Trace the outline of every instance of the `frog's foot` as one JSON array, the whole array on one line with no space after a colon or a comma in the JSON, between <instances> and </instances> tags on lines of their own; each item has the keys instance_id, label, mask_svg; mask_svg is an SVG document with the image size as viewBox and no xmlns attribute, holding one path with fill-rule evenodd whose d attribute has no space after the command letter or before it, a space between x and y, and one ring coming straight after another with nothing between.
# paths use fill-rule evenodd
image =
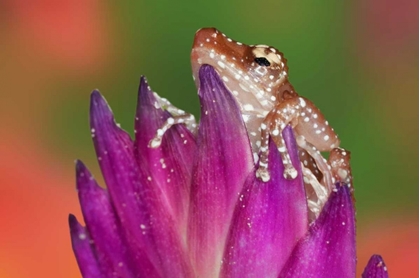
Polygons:
<instances>
[{"instance_id":1,"label":"frog's foot","mask_svg":"<svg viewBox=\"0 0 420 278\"><path fill-rule=\"evenodd\" d=\"M262 181L266 182L270 180L270 174L267 167L269 166L266 164L262 164L260 161L259 167L256 172L256 176L262 180ZM296 169L291 165L287 165L287 168L285 165L285 169L283 173L284 178L289 179L294 179L297 177L298 173Z\"/></svg>"},{"instance_id":2,"label":"frog's foot","mask_svg":"<svg viewBox=\"0 0 420 278\"><path fill-rule=\"evenodd\" d=\"M295 169L291 163L286 165L285 164L285 169L283 175L286 179L295 179L297 177L298 173L296 169Z\"/></svg>"},{"instance_id":3,"label":"frog's foot","mask_svg":"<svg viewBox=\"0 0 420 278\"><path fill-rule=\"evenodd\" d=\"M185 113L185 114L173 116L168 118L165 122L157 131L155 135L149 142L148 146L151 148L157 148L161 145L162 141L162 139L166 131L176 124L185 124L187 127L189 129L194 133L197 126L196 124L195 117L191 114Z\"/></svg>"},{"instance_id":4,"label":"frog's foot","mask_svg":"<svg viewBox=\"0 0 420 278\"><path fill-rule=\"evenodd\" d=\"M262 166L260 162L260 165L256 172L256 177L260 179L264 182L268 182L270 179L270 174L267 168L267 166L263 165Z\"/></svg>"}]
</instances>

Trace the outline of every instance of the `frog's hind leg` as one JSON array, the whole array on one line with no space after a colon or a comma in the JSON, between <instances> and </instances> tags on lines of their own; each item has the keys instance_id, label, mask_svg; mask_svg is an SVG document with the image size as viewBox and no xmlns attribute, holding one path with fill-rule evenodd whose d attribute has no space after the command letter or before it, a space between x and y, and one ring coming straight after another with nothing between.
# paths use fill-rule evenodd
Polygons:
<instances>
[{"instance_id":1,"label":"frog's hind leg","mask_svg":"<svg viewBox=\"0 0 420 278\"><path fill-rule=\"evenodd\" d=\"M331 173L331 167L327 162L326 160L316 148L311 144L305 140L304 136L298 135L296 138L297 143L299 147L303 149L315 160L317 168L319 169L323 176L322 181L323 185L327 188L329 194L331 192L333 188L334 178Z\"/></svg>"},{"instance_id":2,"label":"frog's hind leg","mask_svg":"<svg viewBox=\"0 0 420 278\"><path fill-rule=\"evenodd\" d=\"M274 141L281 156L283 164L285 168L283 174L285 178L290 179L294 179L298 175L297 170L293 166L283 138L281 134L286 124L281 124L281 130L279 129L280 125L276 125L275 123L271 122L268 116L261 125L261 140L260 153L259 168L257 169L256 176L265 182L270 181L270 175L268 170L268 166L269 160L268 161L269 149L269 140L270 134L273 141Z\"/></svg>"},{"instance_id":3,"label":"frog's hind leg","mask_svg":"<svg viewBox=\"0 0 420 278\"><path fill-rule=\"evenodd\" d=\"M351 155L349 151L342 148L334 148L330 153L329 157L328 162L331 167L331 172L335 179L339 182L344 183L351 187L352 185L352 180L353 180L351 171L350 162L350 155Z\"/></svg>"},{"instance_id":4,"label":"frog's hind leg","mask_svg":"<svg viewBox=\"0 0 420 278\"><path fill-rule=\"evenodd\" d=\"M311 170L302 165L303 179L305 184L306 190L307 195L308 207L313 214L315 219L317 218L324 205L328 198L328 193L326 188L319 182L317 178Z\"/></svg>"},{"instance_id":5,"label":"frog's hind leg","mask_svg":"<svg viewBox=\"0 0 420 278\"><path fill-rule=\"evenodd\" d=\"M315 160L314 159L307 151L299 147L298 149L299 159L303 167L304 167L310 170L319 182L321 182L323 177L322 173L319 170Z\"/></svg>"}]
</instances>

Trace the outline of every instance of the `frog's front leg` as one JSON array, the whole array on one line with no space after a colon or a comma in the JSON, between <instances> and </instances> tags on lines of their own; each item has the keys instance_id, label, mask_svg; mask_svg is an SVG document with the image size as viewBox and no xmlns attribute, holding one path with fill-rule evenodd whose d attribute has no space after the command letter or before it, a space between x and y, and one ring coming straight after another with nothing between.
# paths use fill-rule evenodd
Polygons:
<instances>
[{"instance_id":1,"label":"frog's front leg","mask_svg":"<svg viewBox=\"0 0 420 278\"><path fill-rule=\"evenodd\" d=\"M167 130L176 124L185 124L189 130L191 130L194 134L197 125L196 124L195 117L191 114L185 113L187 114L169 117L165 122L157 131L154 137L150 140L149 145L150 148L157 148L161 145L163 136Z\"/></svg>"},{"instance_id":2,"label":"frog's front leg","mask_svg":"<svg viewBox=\"0 0 420 278\"><path fill-rule=\"evenodd\" d=\"M269 113L264 120L260 127L261 131L261 140L260 153L259 168L257 169L256 176L262 180L266 182L270 180L268 168L269 160L268 162L269 147L268 149L270 135L275 143L279 152L281 156L284 167L284 171L283 176L288 179L292 179L296 178L298 173L292 164L291 159L289 154L284 140L282 136L282 131L286 125L285 119L278 117L274 117Z\"/></svg>"},{"instance_id":3,"label":"frog's front leg","mask_svg":"<svg viewBox=\"0 0 420 278\"><path fill-rule=\"evenodd\" d=\"M315 106L312 102L302 97L290 95L290 96L278 102L272 110L266 116L261 125L261 130L262 138L260 150L260 159L259 168L256 175L264 181L269 181L268 166L268 142L270 134L276 145L282 158L285 169L284 173L284 177L288 179L293 179L297 176L297 172L293 166L282 136L282 131L287 124L290 124L294 130L297 137L301 135L302 142L307 142L313 145L318 151L329 151L340 144L337 136L332 128L328 124L321 112ZM318 155L311 154L316 161ZM326 164L323 160L318 157L318 161L322 162ZM312 148L306 150L311 152Z\"/></svg>"},{"instance_id":4,"label":"frog's front leg","mask_svg":"<svg viewBox=\"0 0 420 278\"><path fill-rule=\"evenodd\" d=\"M150 148L158 148L161 144L163 136L167 130L176 124L185 124L186 126L191 132L196 133L197 125L194 115L185 112L185 111L178 108L173 105L166 99L159 96L155 93L155 98L157 99L157 103L155 105L157 109L162 109L168 111L171 115L165 122L156 132L155 136L150 140L149 145Z\"/></svg>"}]
</instances>

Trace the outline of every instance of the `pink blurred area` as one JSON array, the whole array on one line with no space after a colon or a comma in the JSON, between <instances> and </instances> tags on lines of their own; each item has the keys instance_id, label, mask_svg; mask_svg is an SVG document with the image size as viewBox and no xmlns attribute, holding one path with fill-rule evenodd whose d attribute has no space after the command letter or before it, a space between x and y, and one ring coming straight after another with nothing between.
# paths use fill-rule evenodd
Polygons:
<instances>
[{"instance_id":1,"label":"pink blurred area","mask_svg":"<svg viewBox=\"0 0 420 278\"><path fill-rule=\"evenodd\" d=\"M69 161L64 165L59 163L57 155L51 152L45 138L47 131L45 125L46 120L50 113L48 108L58 102L61 96L51 89L56 79L72 79L76 82L81 76L88 76L101 70L109 61L109 48L108 25L105 20L107 7L96 0L51 1L47 0L26 1L22 0L2 0L0 4L0 35L2 39L0 46L0 70L2 89L0 96L0 116L3 120L0 142L0 218L2 222L0 234L0 277L20 278L27 277L81 277L71 247L67 219L70 212L81 218L74 181L74 157L67 157L60 161Z\"/></svg>"},{"instance_id":2,"label":"pink blurred area","mask_svg":"<svg viewBox=\"0 0 420 278\"><path fill-rule=\"evenodd\" d=\"M69 175L70 171L64 169L56 164L53 157L49 156L41 147L33 144L26 136L2 136L0 143L0 152L2 156L0 163L1 174L0 179L0 202L1 206L0 215L2 222L0 236L0 277L76 277L80 275L71 249L67 221L69 211L75 212L78 217L79 206L77 201L73 175Z\"/></svg>"},{"instance_id":3,"label":"pink blurred area","mask_svg":"<svg viewBox=\"0 0 420 278\"><path fill-rule=\"evenodd\" d=\"M353 21L359 23L358 28L362 29L365 36L365 42L370 46L376 45L377 47L369 49L370 50L364 58L377 59L377 63L381 61L385 63L394 57L397 49L404 50L406 46L410 45L413 40L418 39L418 19L419 5L418 1L406 0L397 1L387 0L368 0L366 1L359 1L356 6L357 10L357 16L360 21Z\"/></svg>"},{"instance_id":4,"label":"pink blurred area","mask_svg":"<svg viewBox=\"0 0 420 278\"><path fill-rule=\"evenodd\" d=\"M103 4L97 0L81 0L65 1L43 0L30 1L22 0L7 0L3 2L3 13L5 16L6 25L16 38L21 40L20 43L31 47L35 53L40 54L63 68L68 68L74 71L81 71L80 74L84 74L92 70L94 66L101 66L101 61L105 54L106 49L102 47L107 38L106 28L104 24L106 15Z\"/></svg>"},{"instance_id":5,"label":"pink blurred area","mask_svg":"<svg viewBox=\"0 0 420 278\"><path fill-rule=\"evenodd\" d=\"M419 273L418 267L419 259L418 247L419 243L418 238L418 225L414 223L411 219L404 219L400 217L391 217L384 221L373 219L369 225L363 225L363 233L358 235L357 239L358 255L358 273L357 277L360 277L366 264L370 258L372 254L378 254L382 256L389 272L390 277L418 277Z\"/></svg>"}]
</instances>

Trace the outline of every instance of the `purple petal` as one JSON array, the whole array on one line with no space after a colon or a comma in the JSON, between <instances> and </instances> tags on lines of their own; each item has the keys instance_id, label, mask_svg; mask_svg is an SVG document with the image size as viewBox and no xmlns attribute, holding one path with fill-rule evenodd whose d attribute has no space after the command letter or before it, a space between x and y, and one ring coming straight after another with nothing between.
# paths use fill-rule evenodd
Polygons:
<instances>
[{"instance_id":1,"label":"purple petal","mask_svg":"<svg viewBox=\"0 0 420 278\"><path fill-rule=\"evenodd\" d=\"M200 82L199 94L201 105L201 118L197 138L197 152L196 163L193 170L193 178L191 192L191 205L188 232L190 250L198 277L213 277L218 274L223 253L225 241L235 204L241 191L246 178L254 167L249 140L236 100L226 88L213 68L207 64L200 68L199 74Z\"/></svg>"},{"instance_id":2,"label":"purple petal","mask_svg":"<svg viewBox=\"0 0 420 278\"><path fill-rule=\"evenodd\" d=\"M73 251L75 255L81 273L84 278L94 278L103 277L100 270L98 262L96 258L95 251L88 234L85 228L79 224L75 216L71 214L69 216L69 223L72 245Z\"/></svg>"},{"instance_id":3,"label":"purple petal","mask_svg":"<svg viewBox=\"0 0 420 278\"><path fill-rule=\"evenodd\" d=\"M134 277L136 272L137 277L149 277L158 276L150 262L142 251L134 253L132 249L129 249L122 232L120 224L118 221L106 190L99 187L91 174L82 162L78 161L76 164L76 175L78 194L84 218L91 237L95 243L99 263L103 273L113 273L119 277ZM135 262L133 260L134 257L141 258Z\"/></svg>"},{"instance_id":4,"label":"purple petal","mask_svg":"<svg viewBox=\"0 0 420 278\"><path fill-rule=\"evenodd\" d=\"M184 236L186 235L186 224L188 212L191 178L194 154L196 146L194 137L190 131L183 125L175 125L165 132L161 146L155 149L148 147L149 141L155 136L156 132L165 122L171 116L168 112L163 110L159 104L157 98L151 90L147 83L146 79L142 76L140 84L135 126L136 135L135 150L141 168L146 169L154 183L161 189L165 197L167 209L179 224Z\"/></svg>"},{"instance_id":5,"label":"purple petal","mask_svg":"<svg viewBox=\"0 0 420 278\"><path fill-rule=\"evenodd\" d=\"M303 180L296 144L291 127L289 126L282 132L294 166L298 171L298 177L292 180L288 180L283 177L284 168L280 155L274 142L270 140L269 168L271 179L266 183L255 177L255 172L251 174L246 185L243 190L236 208L226 247L222 269L222 277L274 277L278 275L293 249L297 241L307 232L308 226L306 194L304 189Z\"/></svg>"},{"instance_id":6,"label":"purple petal","mask_svg":"<svg viewBox=\"0 0 420 278\"><path fill-rule=\"evenodd\" d=\"M114 120L113 115L105 100L98 92L94 91L91 97L91 125L94 143L100 166L114 206L121 223L123 223L125 231L129 236L128 240L135 250L143 249L150 260L161 276L191 277L191 267L185 251L177 232L175 232L175 223L169 215L157 190L141 171L134 156L133 145L129 135L118 127Z\"/></svg>"},{"instance_id":7,"label":"purple petal","mask_svg":"<svg viewBox=\"0 0 420 278\"><path fill-rule=\"evenodd\" d=\"M341 185L337 184L336 192L332 192L319 217L310 228L306 236L299 241L292 254L283 269L279 277L344 277L355 277L356 262L355 241L355 213L351 193L347 185Z\"/></svg>"},{"instance_id":8,"label":"purple petal","mask_svg":"<svg viewBox=\"0 0 420 278\"><path fill-rule=\"evenodd\" d=\"M387 278L389 277L387 268L384 262L384 261L380 255L373 255L370 259L362 275L362 278Z\"/></svg>"}]
</instances>

